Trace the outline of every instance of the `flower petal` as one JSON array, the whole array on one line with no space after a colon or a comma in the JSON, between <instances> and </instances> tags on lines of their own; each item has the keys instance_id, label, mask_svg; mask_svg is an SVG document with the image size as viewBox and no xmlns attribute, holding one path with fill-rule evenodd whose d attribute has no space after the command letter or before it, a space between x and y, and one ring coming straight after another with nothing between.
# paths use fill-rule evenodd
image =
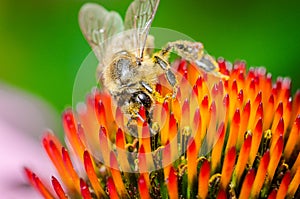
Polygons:
<instances>
[{"instance_id":1,"label":"flower petal","mask_svg":"<svg viewBox=\"0 0 300 199\"><path fill-rule=\"evenodd\" d=\"M29 186L22 167L27 166L35 170L36 173L42 178L50 179L49 171L53 172L55 171L48 158L43 151L39 139L33 137L35 137L42 134L45 127L57 128L60 125L56 118L59 118L58 114L44 102L26 93L6 85L0 82L0 148L0 155L1 159L0 170L0 192L2 197L7 198L29 198L40 198L40 194L30 186Z\"/></svg>"}]
</instances>

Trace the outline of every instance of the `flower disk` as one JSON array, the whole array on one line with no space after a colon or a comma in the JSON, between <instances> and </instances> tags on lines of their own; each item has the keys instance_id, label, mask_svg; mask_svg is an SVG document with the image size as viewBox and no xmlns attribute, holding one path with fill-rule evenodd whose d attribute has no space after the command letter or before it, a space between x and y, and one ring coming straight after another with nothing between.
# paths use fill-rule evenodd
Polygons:
<instances>
[{"instance_id":1,"label":"flower disk","mask_svg":"<svg viewBox=\"0 0 300 199\"><path fill-rule=\"evenodd\" d=\"M127 126L129 119L121 112L121 108L115 106L109 93L95 89L87 97L85 103L80 105L75 113L70 109L65 111L62 117L68 151L51 132L47 132L43 140L43 145L49 157L58 171L59 177L52 177L52 186L42 182L30 169L25 168L25 172L31 184L46 198L202 198L299 198L300 192L300 90L291 98L291 81L287 78L278 78L274 84L271 77L264 68L250 68L247 73L245 63L239 62L232 65L222 59L218 59L220 72L229 76L229 80L222 80L199 71L185 60L175 61L173 67L177 74L179 83L177 95L174 99L167 99L162 103L155 103L150 120L146 118L145 109L141 108L139 113L141 117L133 121L135 125ZM156 89L163 97L170 92L164 77L160 77Z\"/></svg>"}]
</instances>

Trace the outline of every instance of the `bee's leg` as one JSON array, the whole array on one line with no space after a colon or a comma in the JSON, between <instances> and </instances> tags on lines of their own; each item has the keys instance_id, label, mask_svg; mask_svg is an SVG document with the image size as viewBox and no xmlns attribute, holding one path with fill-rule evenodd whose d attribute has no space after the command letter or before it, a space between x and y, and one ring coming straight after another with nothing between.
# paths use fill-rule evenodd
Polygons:
<instances>
[{"instance_id":1,"label":"bee's leg","mask_svg":"<svg viewBox=\"0 0 300 199\"><path fill-rule=\"evenodd\" d=\"M150 94L154 97L154 99L160 103L162 103L166 100L172 97L171 94L167 94L166 96L162 96L159 92L156 91L154 86L149 85L147 82L141 81L140 83L143 88Z\"/></svg>"},{"instance_id":2,"label":"bee's leg","mask_svg":"<svg viewBox=\"0 0 300 199\"><path fill-rule=\"evenodd\" d=\"M212 57L208 54L204 52L204 48L202 43L178 40L174 42L170 42L160 51L159 55L163 57L166 60L168 60L169 54L171 51L175 51L180 57L194 64L206 72L214 75L221 78L228 79L228 76L224 75L223 74L219 72L219 68L218 64L213 57Z\"/></svg>"},{"instance_id":3,"label":"bee's leg","mask_svg":"<svg viewBox=\"0 0 300 199\"><path fill-rule=\"evenodd\" d=\"M158 54L155 54L153 57L154 63L158 64L165 72L165 75L167 80L172 87L173 89L172 96L168 95L165 98L167 97L168 98L170 97L175 98L175 97L177 93L177 89L178 83L175 75L172 71L170 66L167 60L169 59L165 59Z\"/></svg>"}]
</instances>

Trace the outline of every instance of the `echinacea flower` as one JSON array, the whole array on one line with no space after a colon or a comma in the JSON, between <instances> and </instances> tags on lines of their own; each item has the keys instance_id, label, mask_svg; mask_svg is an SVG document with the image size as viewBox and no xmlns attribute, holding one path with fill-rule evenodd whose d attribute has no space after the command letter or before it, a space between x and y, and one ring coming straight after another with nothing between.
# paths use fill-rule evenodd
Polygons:
<instances>
[{"instance_id":1,"label":"echinacea flower","mask_svg":"<svg viewBox=\"0 0 300 199\"><path fill-rule=\"evenodd\" d=\"M192 65L183 60L174 62L173 66L179 75L179 87L176 98L155 105L151 125L145 119L145 111L142 106L134 129L127 127L128 119L113 102L109 93L104 90L95 89L87 97L85 103L80 105L76 111L68 109L64 112L62 118L66 139L67 147L63 146L51 132L47 132L43 139L43 145L59 174L48 181L43 181L30 169L26 167L25 172L29 181L41 194L45 198L197 198L299 198L300 170L300 91L291 98L291 80L287 78L278 78L273 84L271 75L267 73L265 68L250 68L248 72L244 62L235 63L233 67L222 59L218 59L220 72L228 76L229 80L217 80L207 74L200 72ZM171 91L162 84L165 80L161 78L155 89L163 95Z\"/></svg>"}]
</instances>

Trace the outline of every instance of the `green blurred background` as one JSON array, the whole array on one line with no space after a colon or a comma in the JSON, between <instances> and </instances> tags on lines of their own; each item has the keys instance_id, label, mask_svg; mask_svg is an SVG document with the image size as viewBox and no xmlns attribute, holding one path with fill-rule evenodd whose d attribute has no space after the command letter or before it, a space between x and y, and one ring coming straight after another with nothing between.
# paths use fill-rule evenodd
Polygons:
<instances>
[{"instance_id":1,"label":"green blurred background","mask_svg":"<svg viewBox=\"0 0 300 199\"><path fill-rule=\"evenodd\" d=\"M204 43L208 52L215 57L221 56L232 62L241 59L247 61L248 66L265 66L273 75L273 79L278 76L290 76L293 80L293 91L300 87L299 68L300 30L300 9L297 1L245 1L231 0L227 1L215 0L162 0L152 26L173 29L186 34L195 39ZM60 112L72 103L72 88L77 69L91 50L79 30L77 15L80 8L88 0L28 0L24 1L8 0L0 0L0 80L16 86L42 97L49 102ZM93 2L98 2L110 10L113 9L120 12L123 17L130 0L101 0Z\"/></svg>"}]
</instances>

